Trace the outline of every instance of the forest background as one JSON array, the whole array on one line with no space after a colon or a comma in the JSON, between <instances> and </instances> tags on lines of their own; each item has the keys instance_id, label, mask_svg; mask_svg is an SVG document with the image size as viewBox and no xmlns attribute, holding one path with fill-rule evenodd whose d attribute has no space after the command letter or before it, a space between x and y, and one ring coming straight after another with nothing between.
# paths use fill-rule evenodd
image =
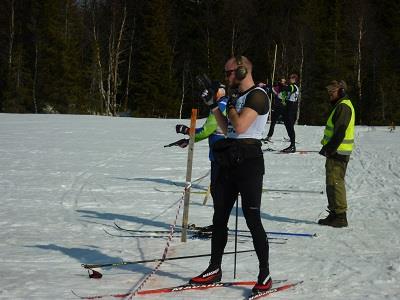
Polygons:
<instances>
[{"instance_id":1,"label":"forest background","mask_svg":"<svg viewBox=\"0 0 400 300\"><path fill-rule=\"evenodd\" d=\"M200 108L200 116L206 116L207 110L198 99L195 76L203 72L215 80L224 80L224 62L232 55L245 55L254 63L254 80L268 83L294 72L300 74L301 99L299 124L321 125L325 122L329 108L325 87L332 79L344 79L349 86L348 93L356 107L356 124L375 125L387 125L400 120L400 2L383 0L310 0L306 1L272 0L96 0L2 0L0 5L0 112L13 113L48 113L118 115L138 117L187 118L192 107Z\"/></svg>"}]
</instances>

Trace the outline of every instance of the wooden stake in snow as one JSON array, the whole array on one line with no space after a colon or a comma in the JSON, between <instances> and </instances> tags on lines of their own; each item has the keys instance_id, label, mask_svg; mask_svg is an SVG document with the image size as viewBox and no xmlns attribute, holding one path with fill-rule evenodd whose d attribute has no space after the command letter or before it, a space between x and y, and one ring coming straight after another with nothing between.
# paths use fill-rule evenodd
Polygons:
<instances>
[{"instance_id":1,"label":"wooden stake in snow","mask_svg":"<svg viewBox=\"0 0 400 300\"><path fill-rule=\"evenodd\" d=\"M181 241L186 243L187 239L187 230L189 210L190 194L191 184L192 170L192 166L194 150L194 145L195 131L197 115L197 109L192 109L190 129L189 133L190 133L189 145L188 154L187 164L186 179L185 191L184 200L184 207L182 225L182 230Z\"/></svg>"}]
</instances>

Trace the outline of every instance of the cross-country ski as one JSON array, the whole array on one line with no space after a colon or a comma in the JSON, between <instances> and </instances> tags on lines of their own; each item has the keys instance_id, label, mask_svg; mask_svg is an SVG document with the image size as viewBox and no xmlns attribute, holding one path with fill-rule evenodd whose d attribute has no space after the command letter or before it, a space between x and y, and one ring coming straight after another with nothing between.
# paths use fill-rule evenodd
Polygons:
<instances>
[{"instance_id":1,"label":"cross-country ski","mask_svg":"<svg viewBox=\"0 0 400 300\"><path fill-rule=\"evenodd\" d=\"M200 290L207 290L217 288L225 288L239 286L251 286L255 284L255 281L235 281L231 282L218 282L210 284L201 285L185 284L171 287L154 289L142 290L138 291L137 294L142 296L162 294L176 293L189 291ZM76 292L72 291L73 295L81 299L90 299L113 298L125 298L132 294L130 293L131 292L100 295L84 296L78 295ZM271 289L269 294L284 290L294 286L294 284L286 284L276 288ZM288 280L274 280L273 283L276 284L282 283Z\"/></svg>"}]
</instances>

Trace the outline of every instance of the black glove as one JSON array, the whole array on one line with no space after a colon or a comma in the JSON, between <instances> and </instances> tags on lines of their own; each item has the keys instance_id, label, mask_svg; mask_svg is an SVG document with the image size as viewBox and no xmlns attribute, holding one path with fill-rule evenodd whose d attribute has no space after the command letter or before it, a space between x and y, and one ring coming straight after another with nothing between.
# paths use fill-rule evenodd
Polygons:
<instances>
[{"instance_id":1,"label":"black glove","mask_svg":"<svg viewBox=\"0 0 400 300\"><path fill-rule=\"evenodd\" d=\"M210 89L212 87L212 83L211 81L206 74L203 74L196 76L197 83L200 89L201 90Z\"/></svg>"},{"instance_id":2,"label":"black glove","mask_svg":"<svg viewBox=\"0 0 400 300\"><path fill-rule=\"evenodd\" d=\"M188 126L180 124L176 125L176 133L179 133L183 134L188 135L189 133L190 128Z\"/></svg>"},{"instance_id":3,"label":"black glove","mask_svg":"<svg viewBox=\"0 0 400 300\"><path fill-rule=\"evenodd\" d=\"M216 101L214 99L213 95L213 91L210 89L206 89L201 92L200 97L207 106L211 109L215 108L217 105Z\"/></svg>"},{"instance_id":4,"label":"black glove","mask_svg":"<svg viewBox=\"0 0 400 300\"><path fill-rule=\"evenodd\" d=\"M234 97L229 97L229 98L226 105L227 109L228 112L231 108L235 108L236 110L236 99L232 98Z\"/></svg>"},{"instance_id":5,"label":"black glove","mask_svg":"<svg viewBox=\"0 0 400 300\"><path fill-rule=\"evenodd\" d=\"M176 145L180 147L180 148L184 148L188 146L189 142L189 139L180 139L182 140L178 140L176 143Z\"/></svg>"},{"instance_id":6,"label":"black glove","mask_svg":"<svg viewBox=\"0 0 400 300\"><path fill-rule=\"evenodd\" d=\"M320 151L319 154L328 158L329 157L335 154L336 152L337 151L333 151L325 146L323 146Z\"/></svg>"},{"instance_id":7,"label":"black glove","mask_svg":"<svg viewBox=\"0 0 400 300\"><path fill-rule=\"evenodd\" d=\"M207 75L203 74L202 75L198 75L196 78L199 86L201 90L200 97L207 106L211 109L212 109L218 106L215 97L217 94L220 88L224 88L226 87L219 82L217 81L212 81L209 79Z\"/></svg>"}]
</instances>

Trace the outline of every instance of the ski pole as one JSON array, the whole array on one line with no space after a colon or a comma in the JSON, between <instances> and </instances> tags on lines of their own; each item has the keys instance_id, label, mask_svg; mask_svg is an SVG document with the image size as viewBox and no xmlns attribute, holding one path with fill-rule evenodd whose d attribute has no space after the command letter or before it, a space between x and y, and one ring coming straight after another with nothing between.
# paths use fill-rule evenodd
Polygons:
<instances>
[{"instance_id":1,"label":"ski pole","mask_svg":"<svg viewBox=\"0 0 400 300\"><path fill-rule=\"evenodd\" d=\"M321 194L325 193L323 191L307 190L301 190L283 189L271 189L263 188L263 192L286 192L303 193L312 193Z\"/></svg>"},{"instance_id":2,"label":"ski pole","mask_svg":"<svg viewBox=\"0 0 400 300\"><path fill-rule=\"evenodd\" d=\"M237 235L238 223L238 198L237 196L236 203L236 210L235 227L235 245L234 266L234 279L236 279L236 268L237 250L237 239L238 233Z\"/></svg>"},{"instance_id":3,"label":"ski pole","mask_svg":"<svg viewBox=\"0 0 400 300\"><path fill-rule=\"evenodd\" d=\"M316 237L317 235L316 233L310 234L312 233L296 233L280 232L267 232L267 234L278 235L296 236L303 237Z\"/></svg>"},{"instance_id":4,"label":"ski pole","mask_svg":"<svg viewBox=\"0 0 400 300\"><path fill-rule=\"evenodd\" d=\"M117 267L127 265L144 263L153 262L158 262L162 260L163 259L147 259L149 260L128 261L124 261L115 263L95 264L81 264L82 267L86 269L98 268L109 267ZM176 260L192 258L204 257L211 256L211 254L199 254L201 255L196 255L184 256L165 258L164 261L172 260ZM246 250L236 251L237 254L238 253L242 253L253 252L256 250L252 249L254 250ZM234 254L236 252L232 251L230 252L225 252L224 255L227 254Z\"/></svg>"},{"instance_id":5,"label":"ski pole","mask_svg":"<svg viewBox=\"0 0 400 300\"><path fill-rule=\"evenodd\" d=\"M318 235L315 233L300 233L282 232L275 232L267 231L266 234L269 235L282 235L291 236L308 237L315 237ZM241 232L246 233L250 231L246 230L238 230L238 232ZM229 230L232 231L234 230Z\"/></svg>"}]
</instances>

